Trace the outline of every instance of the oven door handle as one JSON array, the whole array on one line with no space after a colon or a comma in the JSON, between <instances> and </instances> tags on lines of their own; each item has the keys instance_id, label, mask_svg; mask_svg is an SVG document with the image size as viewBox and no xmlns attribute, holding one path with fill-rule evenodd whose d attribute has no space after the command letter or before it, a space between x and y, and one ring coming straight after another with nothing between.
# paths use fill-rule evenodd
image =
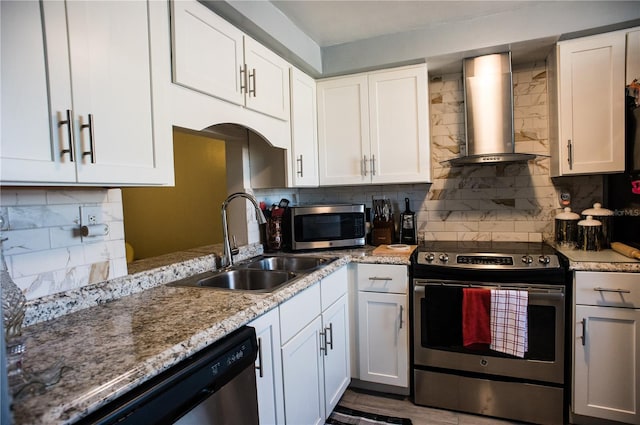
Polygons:
<instances>
[{"instance_id":1,"label":"oven door handle","mask_svg":"<svg viewBox=\"0 0 640 425\"><path fill-rule=\"evenodd\" d=\"M510 286L496 286L495 289L500 289L523 290L529 292L530 295L542 296L546 298L564 298L564 288L560 287L554 288L536 288L526 287L518 288ZM426 284L422 283L414 285L414 292L417 294L425 294L425 289L427 285L435 285L428 283ZM481 287L489 289L485 285L463 284L445 284L444 286L468 287L479 288ZM443 284L434 284L438 286L443 286Z\"/></svg>"}]
</instances>

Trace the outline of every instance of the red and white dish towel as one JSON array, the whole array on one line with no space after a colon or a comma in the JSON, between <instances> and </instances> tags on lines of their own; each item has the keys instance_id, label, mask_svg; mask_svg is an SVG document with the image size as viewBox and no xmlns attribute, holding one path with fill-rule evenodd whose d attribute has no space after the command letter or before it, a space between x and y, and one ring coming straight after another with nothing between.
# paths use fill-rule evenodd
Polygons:
<instances>
[{"instance_id":1,"label":"red and white dish towel","mask_svg":"<svg viewBox=\"0 0 640 425\"><path fill-rule=\"evenodd\" d=\"M495 290L491 289L491 317L490 321L491 331L491 340L490 349L523 358L528 349L527 320L528 291L512 290Z\"/></svg>"}]
</instances>

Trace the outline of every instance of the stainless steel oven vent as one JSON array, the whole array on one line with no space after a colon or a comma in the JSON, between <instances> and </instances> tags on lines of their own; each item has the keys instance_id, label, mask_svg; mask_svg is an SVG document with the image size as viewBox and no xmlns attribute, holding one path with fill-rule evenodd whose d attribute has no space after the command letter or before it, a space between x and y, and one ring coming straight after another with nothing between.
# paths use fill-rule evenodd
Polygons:
<instances>
[{"instance_id":1,"label":"stainless steel oven vent","mask_svg":"<svg viewBox=\"0 0 640 425\"><path fill-rule=\"evenodd\" d=\"M463 68L466 135L466 152L461 157L442 162L451 165L492 164L507 162L519 162L533 160L536 154L515 153L513 114L513 87L511 65L511 53L507 52L464 59Z\"/></svg>"}]
</instances>

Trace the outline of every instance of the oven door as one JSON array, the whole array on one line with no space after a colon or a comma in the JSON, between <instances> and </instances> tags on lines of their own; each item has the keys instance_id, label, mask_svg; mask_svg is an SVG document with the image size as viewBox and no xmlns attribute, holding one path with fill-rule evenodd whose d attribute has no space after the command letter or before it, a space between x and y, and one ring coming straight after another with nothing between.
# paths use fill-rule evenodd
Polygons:
<instances>
[{"instance_id":1,"label":"oven door","mask_svg":"<svg viewBox=\"0 0 640 425\"><path fill-rule=\"evenodd\" d=\"M562 384L564 380L564 344L565 290L564 286L550 285L473 283L456 281L420 279L414 279L414 363L416 367L425 367L526 379L529 380ZM468 349L461 345L439 346L431 343L425 327L426 309L426 300L429 285L460 287L473 287L491 289L511 289L528 291L528 350L523 359L494 351L488 348L476 349ZM440 333L457 332L461 330L451 329L452 323L444 320L437 324ZM435 324L430 323L431 330Z\"/></svg>"}]
</instances>

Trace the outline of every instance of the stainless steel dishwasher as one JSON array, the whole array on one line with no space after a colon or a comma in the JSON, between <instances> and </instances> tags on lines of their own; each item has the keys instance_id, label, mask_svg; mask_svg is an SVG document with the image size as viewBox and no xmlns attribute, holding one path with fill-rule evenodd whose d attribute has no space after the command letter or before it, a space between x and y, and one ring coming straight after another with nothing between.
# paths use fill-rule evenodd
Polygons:
<instances>
[{"instance_id":1,"label":"stainless steel dishwasher","mask_svg":"<svg viewBox=\"0 0 640 425\"><path fill-rule=\"evenodd\" d=\"M254 365L258 350L255 329L251 327L243 327L191 357L96 411L79 422L85 424L176 424L184 425L258 424L257 392Z\"/></svg>"}]
</instances>

